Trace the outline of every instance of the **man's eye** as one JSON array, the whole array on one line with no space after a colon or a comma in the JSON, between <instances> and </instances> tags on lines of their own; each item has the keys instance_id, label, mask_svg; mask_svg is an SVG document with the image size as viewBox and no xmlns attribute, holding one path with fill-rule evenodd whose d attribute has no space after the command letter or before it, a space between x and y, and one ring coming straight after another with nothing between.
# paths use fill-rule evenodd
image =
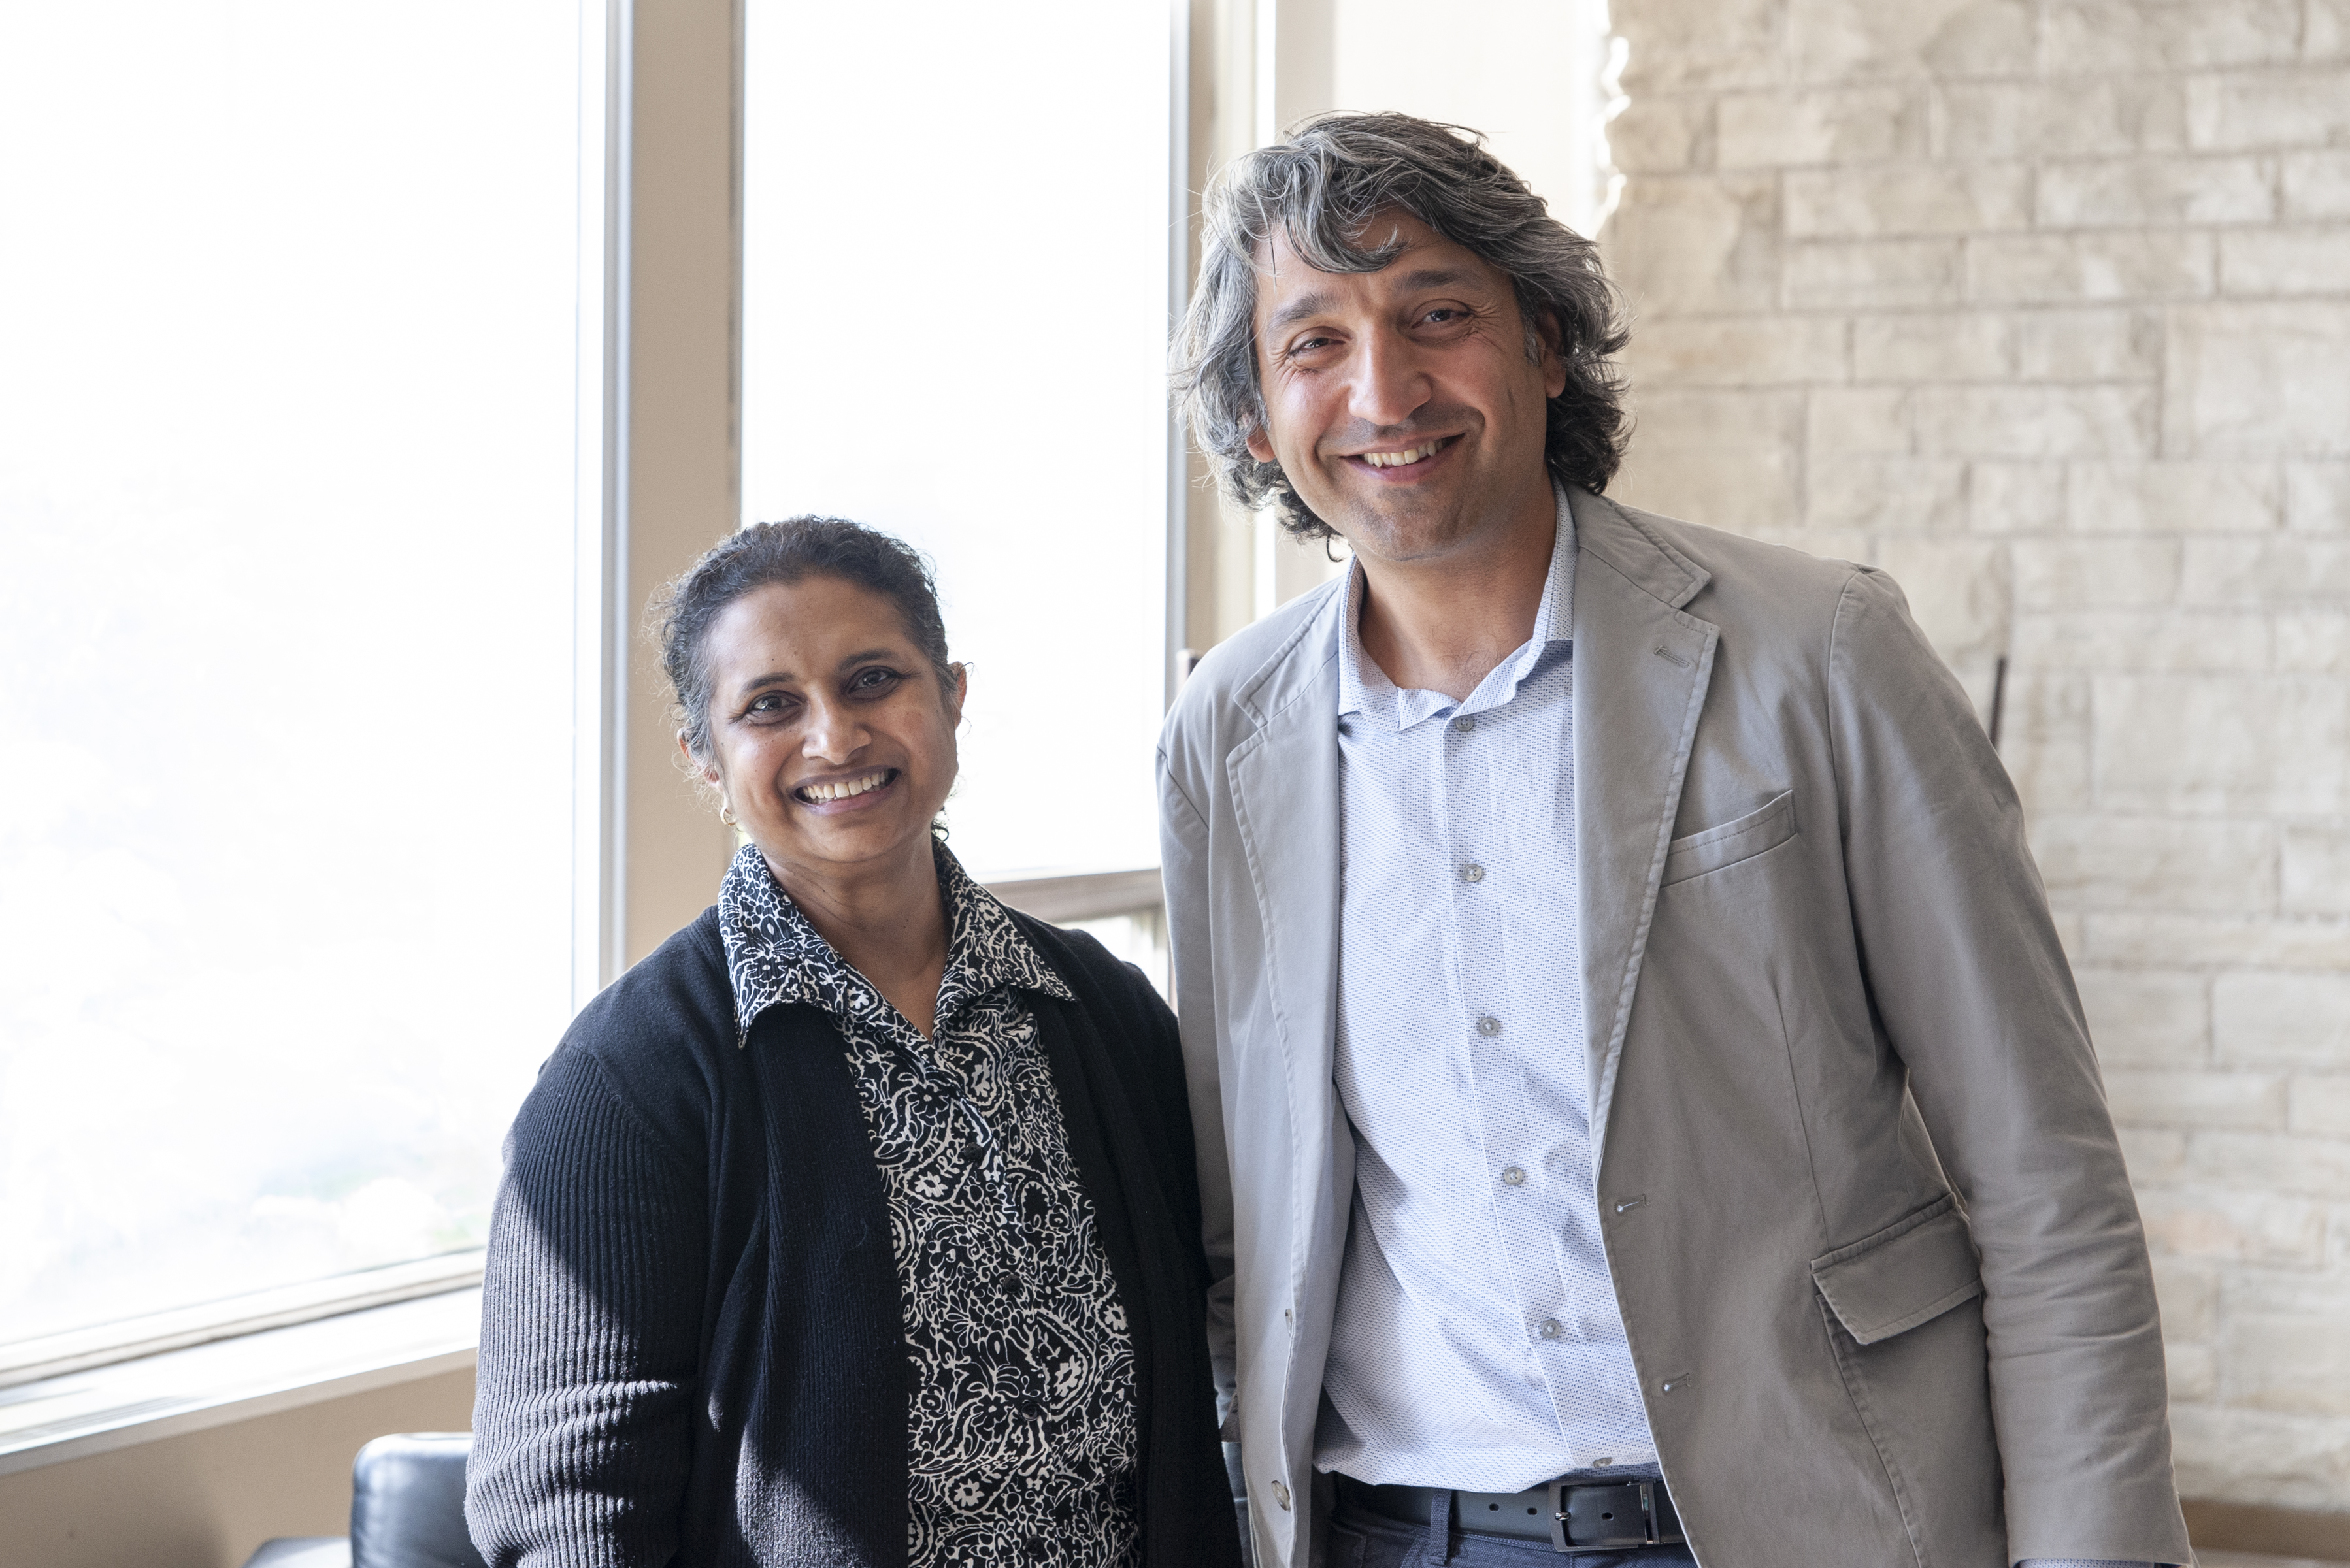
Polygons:
<instances>
[{"instance_id":1,"label":"man's eye","mask_svg":"<svg viewBox=\"0 0 2350 1568\"><path fill-rule=\"evenodd\" d=\"M1432 324L1446 324L1462 317L1468 313L1458 307L1445 306L1433 309L1426 313L1422 319Z\"/></svg>"},{"instance_id":2,"label":"man's eye","mask_svg":"<svg viewBox=\"0 0 2350 1568\"><path fill-rule=\"evenodd\" d=\"M1295 340L1290 344L1286 352L1288 358L1295 358L1312 356L1331 346L1335 340L1326 336L1315 336Z\"/></svg>"}]
</instances>

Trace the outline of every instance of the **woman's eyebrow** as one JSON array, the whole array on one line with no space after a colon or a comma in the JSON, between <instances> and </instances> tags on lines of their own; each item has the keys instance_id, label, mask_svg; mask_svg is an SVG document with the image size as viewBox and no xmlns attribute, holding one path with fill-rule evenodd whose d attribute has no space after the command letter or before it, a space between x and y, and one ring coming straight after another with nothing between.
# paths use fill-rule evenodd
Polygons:
<instances>
[{"instance_id":1,"label":"woman's eyebrow","mask_svg":"<svg viewBox=\"0 0 2350 1568\"><path fill-rule=\"evenodd\" d=\"M898 651L886 647L870 649L846 656L837 662L836 670L845 670L855 665L878 660L894 661L899 658Z\"/></svg>"}]
</instances>

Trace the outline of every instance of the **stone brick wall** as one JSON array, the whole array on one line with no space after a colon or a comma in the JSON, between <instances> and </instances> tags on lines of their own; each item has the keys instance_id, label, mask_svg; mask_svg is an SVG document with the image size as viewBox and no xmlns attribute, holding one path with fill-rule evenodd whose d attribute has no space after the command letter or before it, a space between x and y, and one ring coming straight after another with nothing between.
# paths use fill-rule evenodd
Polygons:
<instances>
[{"instance_id":1,"label":"stone brick wall","mask_svg":"<svg viewBox=\"0 0 2350 1568\"><path fill-rule=\"evenodd\" d=\"M1639 504L1891 569L1946 657L1986 704L1994 659L2012 659L2002 749L2030 809L2034 846L2078 973L2158 1261L2184 1492L2298 1507L2350 1510L2350 0L1615 0L1615 24L1631 49L1614 155L1628 177L1608 247L1635 307L1636 449L1619 493Z\"/></svg>"}]
</instances>

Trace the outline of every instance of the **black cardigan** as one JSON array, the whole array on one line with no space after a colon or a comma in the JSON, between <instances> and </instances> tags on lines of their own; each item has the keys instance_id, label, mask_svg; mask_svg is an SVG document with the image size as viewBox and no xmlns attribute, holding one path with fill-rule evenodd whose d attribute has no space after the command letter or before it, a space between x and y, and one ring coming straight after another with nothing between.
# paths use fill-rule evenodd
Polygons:
<instances>
[{"instance_id":1,"label":"black cardigan","mask_svg":"<svg viewBox=\"0 0 2350 1568\"><path fill-rule=\"evenodd\" d=\"M664 1568L668 1564L902 1566L906 1558L910 1365L885 1197L841 1038L820 1009L792 1003L765 1010L741 1047L715 909L671 939L586 1008L542 1071L514 1127L489 1242L467 1522L493 1568ZM1087 937L1014 914L1022 933L1070 987L1076 1004L1027 992L1059 1095L1070 1145L1134 1338L1140 1459L1138 1496L1146 1568L1232 1568L1241 1557L1218 1440L1203 1319L1206 1280L1185 1088L1174 1019L1146 981Z\"/></svg>"}]
</instances>

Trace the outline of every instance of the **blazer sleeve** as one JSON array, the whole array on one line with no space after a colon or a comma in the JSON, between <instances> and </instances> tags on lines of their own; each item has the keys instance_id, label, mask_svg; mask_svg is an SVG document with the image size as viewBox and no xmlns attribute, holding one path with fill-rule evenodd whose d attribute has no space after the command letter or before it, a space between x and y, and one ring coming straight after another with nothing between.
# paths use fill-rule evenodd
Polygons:
<instances>
[{"instance_id":1,"label":"blazer sleeve","mask_svg":"<svg viewBox=\"0 0 2350 1568\"><path fill-rule=\"evenodd\" d=\"M2081 1005L2026 844L2021 802L1958 683L1927 644L1889 578L1863 568L1845 587L1829 649L1829 701L1847 877L1869 992L1943 1165L1965 1205L1981 1265L1991 1405L2004 1476L2011 1557L2190 1562L2174 1486L2158 1316L2140 1220L2106 1107Z\"/></svg>"},{"instance_id":2,"label":"blazer sleeve","mask_svg":"<svg viewBox=\"0 0 2350 1568\"><path fill-rule=\"evenodd\" d=\"M1210 849L1208 824L1187 794L1163 744L1159 756L1161 858L1168 917L1171 971L1188 1096L1201 1217L1201 1234L1209 1277L1206 1324L1221 1424L1227 1442L1239 1438L1233 1414L1237 1374L1232 1193L1220 1079L1219 1031L1210 935Z\"/></svg>"},{"instance_id":3,"label":"blazer sleeve","mask_svg":"<svg viewBox=\"0 0 2350 1568\"><path fill-rule=\"evenodd\" d=\"M486 1262L474 1430L465 1508L470 1534L491 1568L667 1568L677 1550L691 1456L707 1225L706 1181L634 1112L590 1052L567 1048L551 1060L516 1119L491 1227Z\"/></svg>"}]
</instances>

